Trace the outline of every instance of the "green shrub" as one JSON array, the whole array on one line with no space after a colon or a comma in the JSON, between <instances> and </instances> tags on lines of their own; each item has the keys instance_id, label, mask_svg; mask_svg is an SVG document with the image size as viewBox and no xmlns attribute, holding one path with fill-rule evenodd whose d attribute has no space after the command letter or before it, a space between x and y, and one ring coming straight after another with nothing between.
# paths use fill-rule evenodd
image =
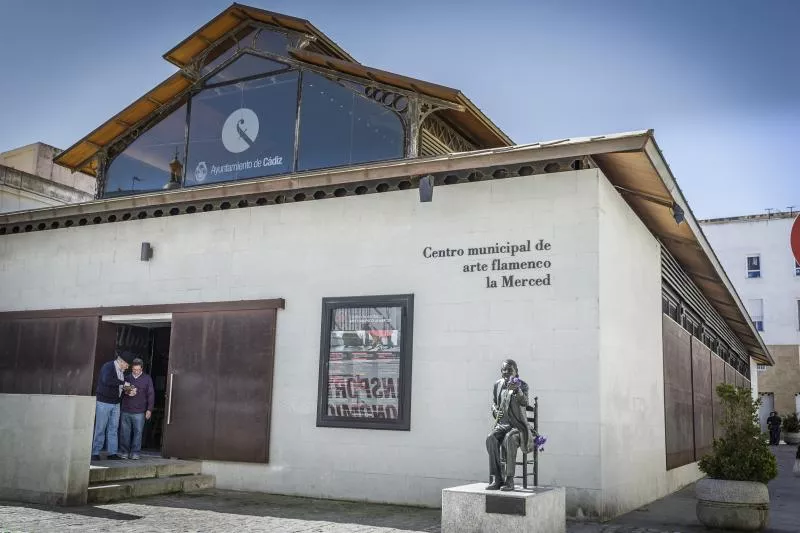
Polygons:
<instances>
[{"instance_id":1,"label":"green shrub","mask_svg":"<svg viewBox=\"0 0 800 533\"><path fill-rule=\"evenodd\" d=\"M796 413L792 413L784 417L782 422L783 430L788 433L795 433L800 432L800 422Z\"/></svg>"},{"instance_id":2,"label":"green shrub","mask_svg":"<svg viewBox=\"0 0 800 533\"><path fill-rule=\"evenodd\" d=\"M750 481L766 483L777 476L777 462L760 430L758 423L758 402L753 400L749 389L737 388L728 384L722 384L717 387L717 394L721 398L723 409L723 418L721 422L723 437L714 440L712 451L699 461L699 468L711 478L727 480Z\"/></svg>"}]
</instances>

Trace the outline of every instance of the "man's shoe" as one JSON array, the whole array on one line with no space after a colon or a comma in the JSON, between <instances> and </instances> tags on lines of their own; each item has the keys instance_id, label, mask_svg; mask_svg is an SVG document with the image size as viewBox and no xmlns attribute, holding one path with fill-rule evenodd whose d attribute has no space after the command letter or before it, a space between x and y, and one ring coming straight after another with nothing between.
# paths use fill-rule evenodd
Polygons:
<instances>
[{"instance_id":1,"label":"man's shoe","mask_svg":"<svg viewBox=\"0 0 800 533\"><path fill-rule=\"evenodd\" d=\"M100 455L91 455L91 461L100 461L101 459Z\"/></svg>"},{"instance_id":2,"label":"man's shoe","mask_svg":"<svg viewBox=\"0 0 800 533\"><path fill-rule=\"evenodd\" d=\"M515 489L514 481L513 476L508 476L505 481L505 482L500 489L502 491L514 491Z\"/></svg>"},{"instance_id":3,"label":"man's shoe","mask_svg":"<svg viewBox=\"0 0 800 533\"><path fill-rule=\"evenodd\" d=\"M138 454L132 454L130 457L130 459L135 460L140 460L141 458L142 457Z\"/></svg>"},{"instance_id":4,"label":"man's shoe","mask_svg":"<svg viewBox=\"0 0 800 533\"><path fill-rule=\"evenodd\" d=\"M123 458L119 456L121 455L113 454L115 455L109 455L107 458L107 460L120 460Z\"/></svg>"},{"instance_id":5,"label":"man's shoe","mask_svg":"<svg viewBox=\"0 0 800 533\"><path fill-rule=\"evenodd\" d=\"M121 459L128 459L128 454L124 453L121 453L117 456Z\"/></svg>"},{"instance_id":6,"label":"man's shoe","mask_svg":"<svg viewBox=\"0 0 800 533\"><path fill-rule=\"evenodd\" d=\"M493 482L484 489L486 490L496 490L500 489L503 484L499 477L495 476L494 478L493 476Z\"/></svg>"}]
</instances>

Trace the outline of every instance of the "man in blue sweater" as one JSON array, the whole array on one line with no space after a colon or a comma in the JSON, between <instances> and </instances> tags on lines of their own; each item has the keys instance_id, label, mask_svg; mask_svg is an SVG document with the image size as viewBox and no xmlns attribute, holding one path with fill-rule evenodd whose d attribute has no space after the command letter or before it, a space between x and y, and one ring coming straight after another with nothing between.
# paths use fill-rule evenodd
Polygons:
<instances>
[{"instance_id":1,"label":"man in blue sweater","mask_svg":"<svg viewBox=\"0 0 800 533\"><path fill-rule=\"evenodd\" d=\"M131 385L124 380L124 374L133 360L133 355L129 352L117 352L115 359L107 362L100 368L96 392L96 413L91 460L100 460L99 454L105 441L108 459L122 459L118 454L118 435L120 415L120 405L123 389L127 390Z\"/></svg>"},{"instance_id":2,"label":"man in blue sweater","mask_svg":"<svg viewBox=\"0 0 800 533\"><path fill-rule=\"evenodd\" d=\"M129 458L135 460L140 459L142 436L145 420L150 420L154 405L154 389L151 377L143 372L143 359L135 358L132 363L131 368L132 372L128 377L131 387L127 393L123 393L121 408L120 454L123 459Z\"/></svg>"}]
</instances>

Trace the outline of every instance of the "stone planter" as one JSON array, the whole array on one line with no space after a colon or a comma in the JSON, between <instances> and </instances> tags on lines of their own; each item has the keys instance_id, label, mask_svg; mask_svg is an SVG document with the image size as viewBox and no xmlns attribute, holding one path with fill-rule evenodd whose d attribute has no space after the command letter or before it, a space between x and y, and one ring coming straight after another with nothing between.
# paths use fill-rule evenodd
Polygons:
<instances>
[{"instance_id":1,"label":"stone planter","mask_svg":"<svg viewBox=\"0 0 800 533\"><path fill-rule=\"evenodd\" d=\"M766 484L756 482L723 480L704 478L696 483L697 511L698 520L706 527L725 530L748 531L757 531L766 527L769 517L769 494Z\"/></svg>"},{"instance_id":2,"label":"stone planter","mask_svg":"<svg viewBox=\"0 0 800 533\"><path fill-rule=\"evenodd\" d=\"M800 432L793 432L791 433L787 432L783 432L783 440L788 444L792 445L796 445L800 444Z\"/></svg>"}]
</instances>

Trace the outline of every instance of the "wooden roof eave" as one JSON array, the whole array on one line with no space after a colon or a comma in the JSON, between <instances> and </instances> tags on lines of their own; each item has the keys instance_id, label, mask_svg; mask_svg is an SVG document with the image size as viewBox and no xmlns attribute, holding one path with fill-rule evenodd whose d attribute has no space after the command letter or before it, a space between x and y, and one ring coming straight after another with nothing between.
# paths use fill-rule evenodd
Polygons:
<instances>
[{"instance_id":1,"label":"wooden roof eave","mask_svg":"<svg viewBox=\"0 0 800 533\"><path fill-rule=\"evenodd\" d=\"M738 310L739 322L743 322L747 325L748 333L742 340L749 348L750 356L767 364L774 365L774 361L763 340L750 319L749 315L702 230L665 160L661 151L651 134L644 147L644 152L660 177L673 201L683 210L685 223L697 243L698 251L702 253L716 279L714 283L724 290L730 299L730 303Z\"/></svg>"},{"instance_id":2,"label":"wooden roof eave","mask_svg":"<svg viewBox=\"0 0 800 533\"><path fill-rule=\"evenodd\" d=\"M334 56L351 62L358 63L355 59L337 44L307 20L261 9L237 3L234 3L184 39L177 45L163 55L164 59L180 68L187 66L192 58L215 46L217 42L238 25L247 20L269 24L283 29L306 34L312 36L320 45ZM199 40L200 49L195 45Z\"/></svg>"},{"instance_id":3,"label":"wooden roof eave","mask_svg":"<svg viewBox=\"0 0 800 533\"><path fill-rule=\"evenodd\" d=\"M191 87L192 81L186 78L183 72L176 72L144 95L137 99L122 110L54 158L54 162L71 170L85 172L96 176L95 170L91 165L98 152L106 148L139 124L163 107L173 105L176 98Z\"/></svg>"}]
</instances>

